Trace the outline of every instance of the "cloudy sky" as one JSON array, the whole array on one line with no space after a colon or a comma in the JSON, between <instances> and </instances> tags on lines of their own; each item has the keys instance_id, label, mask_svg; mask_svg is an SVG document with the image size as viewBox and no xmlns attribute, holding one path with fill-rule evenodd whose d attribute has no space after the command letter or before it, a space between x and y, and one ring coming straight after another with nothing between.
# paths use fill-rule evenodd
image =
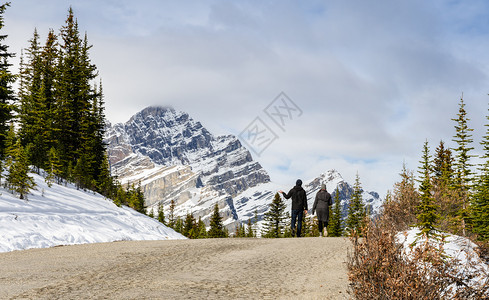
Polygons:
<instances>
[{"instance_id":1,"label":"cloudy sky","mask_svg":"<svg viewBox=\"0 0 489 300\"><path fill-rule=\"evenodd\" d=\"M489 1L363 1L250 1L70 0L14 0L5 14L4 34L9 34L7 42L11 51L20 54L37 27L43 41L51 27L57 31L64 24L69 6L73 7L81 31L86 32L92 45L91 56L103 81L107 116L112 123L127 121L132 115L150 105L170 106L188 113L215 134L234 134L257 147L254 156L270 173L272 180L292 185L297 178L310 179L329 169L337 169L347 181L353 182L357 171L365 189L378 191L383 197L397 180L404 161L411 170L417 169L424 141L428 140L433 151L441 139L453 147L454 121L462 92L476 143L474 154L482 152L478 143L484 134L489 101ZM253 128L268 135L268 142L246 134Z\"/></svg>"}]
</instances>

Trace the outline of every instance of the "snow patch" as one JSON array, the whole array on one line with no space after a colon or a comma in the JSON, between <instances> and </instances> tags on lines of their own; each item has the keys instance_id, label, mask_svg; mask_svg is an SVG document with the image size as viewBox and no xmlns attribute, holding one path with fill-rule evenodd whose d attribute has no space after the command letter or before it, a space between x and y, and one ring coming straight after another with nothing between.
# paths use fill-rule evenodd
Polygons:
<instances>
[{"instance_id":1,"label":"snow patch","mask_svg":"<svg viewBox=\"0 0 489 300\"><path fill-rule=\"evenodd\" d=\"M110 200L95 192L77 190L73 185L60 185L54 184L49 188L45 182L44 178L36 174L31 174L34 178L37 187L28 196L28 201L19 199L4 188L0 188L0 252L67 245L102 242L110 242L124 240L155 240L184 239L185 237L160 223L156 220L141 214L128 207L118 207Z\"/></svg>"}]
</instances>

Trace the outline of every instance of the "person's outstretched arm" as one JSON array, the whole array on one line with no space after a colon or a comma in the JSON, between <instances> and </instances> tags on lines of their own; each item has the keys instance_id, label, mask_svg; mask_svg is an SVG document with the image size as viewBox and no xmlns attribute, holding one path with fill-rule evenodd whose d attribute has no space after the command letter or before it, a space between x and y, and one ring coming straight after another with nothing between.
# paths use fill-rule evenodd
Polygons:
<instances>
[{"instance_id":1,"label":"person's outstretched arm","mask_svg":"<svg viewBox=\"0 0 489 300\"><path fill-rule=\"evenodd\" d=\"M290 199L292 196L293 189L291 189L287 195L286 193L282 191L278 191L281 192L285 199Z\"/></svg>"}]
</instances>

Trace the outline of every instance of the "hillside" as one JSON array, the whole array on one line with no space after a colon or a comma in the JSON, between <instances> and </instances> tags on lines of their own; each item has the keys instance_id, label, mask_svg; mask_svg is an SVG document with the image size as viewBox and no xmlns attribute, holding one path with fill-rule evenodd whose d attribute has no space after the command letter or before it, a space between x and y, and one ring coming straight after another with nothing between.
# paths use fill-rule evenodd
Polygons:
<instances>
[{"instance_id":1,"label":"hillside","mask_svg":"<svg viewBox=\"0 0 489 300\"><path fill-rule=\"evenodd\" d=\"M36 174L31 174L35 179L36 187L28 196L28 200L21 200L2 187L0 191L0 252L3 252L33 248L43 248L64 245L118 241L125 240L153 240L184 239L184 237L155 220L126 207L118 207L111 201L96 193L78 190L73 186L68 184L67 186L54 184L50 187L45 183L44 178Z\"/></svg>"}]
</instances>

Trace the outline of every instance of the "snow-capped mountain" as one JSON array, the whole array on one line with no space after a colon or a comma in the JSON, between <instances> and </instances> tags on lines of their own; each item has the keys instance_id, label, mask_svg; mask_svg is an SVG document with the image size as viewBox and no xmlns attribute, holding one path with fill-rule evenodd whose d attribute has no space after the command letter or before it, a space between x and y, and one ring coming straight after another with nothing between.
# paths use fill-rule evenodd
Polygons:
<instances>
[{"instance_id":1,"label":"snow-capped mountain","mask_svg":"<svg viewBox=\"0 0 489 300\"><path fill-rule=\"evenodd\" d=\"M109 126L106 134L112 173L117 176L123 184L136 184L140 182L145 195L148 208L156 210L158 203L162 203L167 211L172 200L176 203L175 215L183 217L190 212L197 218L201 217L204 222L208 223L214 204L218 203L225 224L231 228L238 222L244 222L253 217L256 209L259 220L267 210L269 204L278 190L288 190L291 186L271 182L269 176L259 163L253 160L250 153L235 136L229 135L216 137L203 127L201 123L194 120L186 113L169 108L149 107L134 115L127 123ZM324 182L329 190L331 194L338 188L343 209L345 214L353 189L336 170L331 170L311 180L303 180L311 208L314 200L315 193ZM373 212L377 212L382 200L376 192L364 192L363 197L365 203L371 207Z\"/></svg>"}]
</instances>

